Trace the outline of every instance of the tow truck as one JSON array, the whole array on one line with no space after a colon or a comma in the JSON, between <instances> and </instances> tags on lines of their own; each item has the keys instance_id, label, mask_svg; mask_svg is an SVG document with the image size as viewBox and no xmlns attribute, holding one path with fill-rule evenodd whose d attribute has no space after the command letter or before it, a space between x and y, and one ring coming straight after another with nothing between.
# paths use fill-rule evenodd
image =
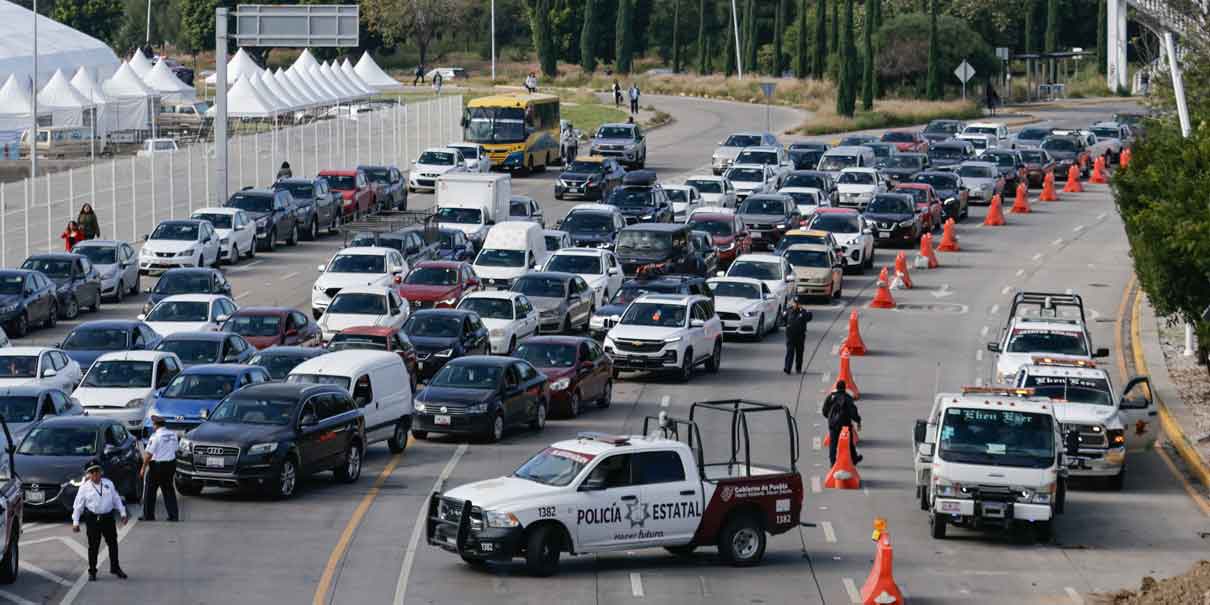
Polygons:
<instances>
[{"instance_id":1,"label":"tow truck","mask_svg":"<svg viewBox=\"0 0 1210 605\"><path fill-rule=\"evenodd\" d=\"M1151 395L1149 378L1145 376L1132 377L1119 395L1114 392L1109 373L1088 359L1038 356L1020 369L1014 382L1015 387L1034 389L1037 395L1051 398L1054 403L1054 412L1063 432L1074 431L1078 434L1079 449L1075 456L1069 456L1068 473L1073 477L1104 477L1113 490L1121 490L1124 484L1127 454L1150 448L1154 445L1158 431L1156 423L1157 410Z\"/></svg>"},{"instance_id":2,"label":"tow truck","mask_svg":"<svg viewBox=\"0 0 1210 605\"><path fill-rule=\"evenodd\" d=\"M1087 326L1082 298L1077 294L1042 292L1017 292L1014 296L1006 322L998 341L987 343L987 350L997 354L993 379L994 384L1005 384L1013 380L1019 369L1037 355L1053 355L1090 360L1109 356L1108 348L1093 349Z\"/></svg>"},{"instance_id":3,"label":"tow truck","mask_svg":"<svg viewBox=\"0 0 1210 605\"><path fill-rule=\"evenodd\" d=\"M577 438L554 443L528 460L511 475L463 485L444 493L434 492L429 499L426 529L427 543L456 554L473 566L524 558L527 571L536 577L557 574L561 553L576 555L660 547L682 557L700 546L717 546L721 560L736 566L754 566L763 560L768 535L778 535L800 526L804 484L796 465L800 453L797 423L786 406L740 400L723 400L692 403L688 419L675 419L662 412L658 417L645 417L641 435L580 434ZM784 418L788 455L784 466L752 463L749 419ZM728 443L725 436L703 442L701 424L730 433L729 450L707 453L704 443ZM763 424L756 429L763 443L778 432Z\"/></svg>"},{"instance_id":4,"label":"tow truck","mask_svg":"<svg viewBox=\"0 0 1210 605\"><path fill-rule=\"evenodd\" d=\"M1073 432L1063 436L1054 412L1057 403L1030 390L1007 387L965 387L958 393L938 393L928 419L917 419L913 438L916 491L921 510L928 511L933 539L945 539L948 525L972 528L996 527L1007 531L1022 528L1031 529L1038 540L1046 542L1054 537L1054 516L1064 511L1068 459L1080 449Z\"/></svg>"}]
</instances>

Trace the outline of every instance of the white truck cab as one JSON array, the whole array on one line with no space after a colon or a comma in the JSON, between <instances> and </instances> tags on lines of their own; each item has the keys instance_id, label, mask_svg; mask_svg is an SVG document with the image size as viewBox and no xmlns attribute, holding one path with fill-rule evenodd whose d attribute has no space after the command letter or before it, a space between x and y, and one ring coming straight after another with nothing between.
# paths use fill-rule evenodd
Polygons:
<instances>
[{"instance_id":1,"label":"white truck cab","mask_svg":"<svg viewBox=\"0 0 1210 605\"><path fill-rule=\"evenodd\" d=\"M987 343L987 350L997 354L992 381L997 384L1006 384L1014 380L1019 369L1037 356L1060 356L1088 360L1109 356L1108 348L1093 349L1085 318L1081 297L1077 294L1041 292L1018 292L1014 296L1009 315L998 341Z\"/></svg>"},{"instance_id":2,"label":"white truck cab","mask_svg":"<svg viewBox=\"0 0 1210 605\"><path fill-rule=\"evenodd\" d=\"M767 534L778 535L798 526L803 496L802 478L796 467L798 448L797 425L784 406L736 400L692 403L688 420L647 417L643 424L643 435L620 436L590 433L552 444L532 457L509 476L470 483L430 497L426 527L427 543L458 554L471 565L487 560L506 561L521 557L531 575L546 576L556 573L562 552L574 555L662 547L675 554L687 554L699 546L716 545L722 560L738 566L757 565L764 556ZM789 448L788 465L757 465L748 455L749 425L758 415L784 424ZM707 416L719 426L740 427L730 433L730 451L706 451L696 417ZM728 443L727 437L704 443Z\"/></svg>"},{"instance_id":3,"label":"white truck cab","mask_svg":"<svg viewBox=\"0 0 1210 605\"><path fill-rule=\"evenodd\" d=\"M917 495L921 509L930 513L931 534L934 539L945 539L949 525L971 528L996 527L1006 530L1030 528L1042 542L1052 539L1054 514L1064 512L1066 453L1074 450L1064 439L1054 412L1057 403L1046 397L1038 397L1032 389L1015 389L1011 387L964 387L960 393L938 393L929 417L917 421L914 433L914 465Z\"/></svg>"}]
</instances>

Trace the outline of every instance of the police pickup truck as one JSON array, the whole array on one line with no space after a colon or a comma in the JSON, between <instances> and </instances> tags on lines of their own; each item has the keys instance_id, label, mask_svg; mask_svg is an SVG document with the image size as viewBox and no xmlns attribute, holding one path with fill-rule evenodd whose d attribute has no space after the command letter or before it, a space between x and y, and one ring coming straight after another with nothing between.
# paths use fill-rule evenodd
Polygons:
<instances>
[{"instance_id":1,"label":"police pickup truck","mask_svg":"<svg viewBox=\"0 0 1210 605\"><path fill-rule=\"evenodd\" d=\"M1018 292L1014 295L1008 318L998 341L987 343L988 350L997 354L993 379L997 385L1012 382L1020 368L1036 356L1061 356L1090 360L1109 356L1108 348L1094 348L1087 327L1082 299L1078 294L1039 292Z\"/></svg>"},{"instance_id":2,"label":"police pickup truck","mask_svg":"<svg viewBox=\"0 0 1210 605\"><path fill-rule=\"evenodd\" d=\"M426 530L428 544L456 553L472 565L523 558L528 573L546 577L557 572L561 553L575 555L658 547L683 556L699 546L716 546L722 560L738 566L757 565L763 558L768 534L778 535L798 526L803 497L802 479L797 469L798 447L797 424L784 406L732 400L692 403L688 420L647 417L639 437L581 433L578 438L554 443L528 460L511 475L469 484L430 497ZM779 417L787 430L788 466L753 465L749 450L749 417ZM726 427L732 448L716 458L703 450L698 420L710 428ZM770 435L762 430L762 442Z\"/></svg>"}]
</instances>

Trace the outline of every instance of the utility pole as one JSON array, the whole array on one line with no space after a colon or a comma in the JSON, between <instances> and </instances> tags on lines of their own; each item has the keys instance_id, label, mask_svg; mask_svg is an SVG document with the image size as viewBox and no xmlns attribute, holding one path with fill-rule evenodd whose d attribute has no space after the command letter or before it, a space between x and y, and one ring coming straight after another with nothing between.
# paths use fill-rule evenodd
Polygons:
<instances>
[{"instance_id":1,"label":"utility pole","mask_svg":"<svg viewBox=\"0 0 1210 605\"><path fill-rule=\"evenodd\" d=\"M736 57L736 63L738 79L743 80L743 58L740 43L740 36L738 28L738 17L736 4L736 0L731 0L733 19L733 24L735 35Z\"/></svg>"},{"instance_id":2,"label":"utility pole","mask_svg":"<svg viewBox=\"0 0 1210 605\"><path fill-rule=\"evenodd\" d=\"M1191 136L1191 124L1183 82L1183 76L1177 61L1176 47L1174 35L1170 30L1163 33L1163 42L1165 51L1168 57L1173 88L1182 138L1187 139ZM1193 347L1194 333L1192 324L1187 321L1184 327L1184 356L1191 356L1196 353Z\"/></svg>"},{"instance_id":3,"label":"utility pole","mask_svg":"<svg viewBox=\"0 0 1210 605\"><path fill-rule=\"evenodd\" d=\"M145 43L145 47L150 48L150 37L151 15L151 0L148 0L147 5L146 26Z\"/></svg>"},{"instance_id":4,"label":"utility pole","mask_svg":"<svg viewBox=\"0 0 1210 605\"><path fill-rule=\"evenodd\" d=\"M228 9L224 7L216 7L216 19L215 49L216 57L216 84L214 132L215 156L214 171L216 200L208 200L208 203L221 205L228 200L228 185L227 172L228 168L227 129L227 56L228 34Z\"/></svg>"},{"instance_id":5,"label":"utility pole","mask_svg":"<svg viewBox=\"0 0 1210 605\"><path fill-rule=\"evenodd\" d=\"M29 141L31 173L30 188L30 194L26 201L27 206L25 214L28 221L28 205L31 200L36 199L34 192L36 186L37 168L37 140L38 124L37 120L38 110L37 90L38 78L38 0L33 0L33 46L31 88L31 115L32 127ZM28 227L26 233L27 243L26 250L28 254Z\"/></svg>"},{"instance_id":6,"label":"utility pole","mask_svg":"<svg viewBox=\"0 0 1210 605\"><path fill-rule=\"evenodd\" d=\"M491 71L493 82L496 78L496 44L495 21L495 0L491 0Z\"/></svg>"}]
</instances>

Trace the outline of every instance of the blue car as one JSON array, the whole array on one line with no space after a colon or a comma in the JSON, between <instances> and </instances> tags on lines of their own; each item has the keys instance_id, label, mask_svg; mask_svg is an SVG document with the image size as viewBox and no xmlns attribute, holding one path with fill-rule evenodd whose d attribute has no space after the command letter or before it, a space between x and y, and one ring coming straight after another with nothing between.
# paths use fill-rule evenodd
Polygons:
<instances>
[{"instance_id":1,"label":"blue car","mask_svg":"<svg viewBox=\"0 0 1210 605\"><path fill-rule=\"evenodd\" d=\"M151 416L156 415L163 417L167 428L179 431L187 431L201 424L212 409L229 394L247 385L270 382L269 373L263 367L243 364L204 364L187 368L179 374L163 389L158 390L144 420L144 434L151 435Z\"/></svg>"},{"instance_id":2,"label":"blue car","mask_svg":"<svg viewBox=\"0 0 1210 605\"><path fill-rule=\"evenodd\" d=\"M440 237L438 241L438 247L436 251L436 258L441 260L468 261L473 260L475 253L474 246L464 232L454 229L444 229L439 230Z\"/></svg>"},{"instance_id":3,"label":"blue car","mask_svg":"<svg viewBox=\"0 0 1210 605\"><path fill-rule=\"evenodd\" d=\"M130 350L153 350L161 341L160 335L144 322L136 320L96 320L83 323L74 328L58 346L86 372L96 359L107 352Z\"/></svg>"}]
</instances>

